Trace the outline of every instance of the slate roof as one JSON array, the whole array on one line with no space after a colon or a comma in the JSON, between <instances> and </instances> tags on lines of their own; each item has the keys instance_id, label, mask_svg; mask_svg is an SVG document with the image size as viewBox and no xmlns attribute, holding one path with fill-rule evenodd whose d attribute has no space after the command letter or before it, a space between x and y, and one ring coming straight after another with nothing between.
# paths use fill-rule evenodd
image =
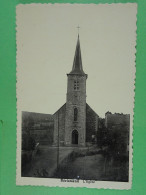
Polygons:
<instances>
[{"instance_id":1,"label":"slate roof","mask_svg":"<svg viewBox=\"0 0 146 195\"><path fill-rule=\"evenodd\" d=\"M72 71L68 74L74 74L85 75L84 71L83 70L82 63L81 52L80 45L79 34L78 36L77 43L75 53L73 64Z\"/></svg>"}]
</instances>

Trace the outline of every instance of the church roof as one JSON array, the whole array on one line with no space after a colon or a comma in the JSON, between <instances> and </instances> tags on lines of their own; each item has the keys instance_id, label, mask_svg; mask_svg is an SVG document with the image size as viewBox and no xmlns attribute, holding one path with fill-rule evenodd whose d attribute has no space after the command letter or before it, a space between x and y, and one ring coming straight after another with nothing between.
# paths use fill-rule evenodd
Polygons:
<instances>
[{"instance_id":1,"label":"church roof","mask_svg":"<svg viewBox=\"0 0 146 195\"><path fill-rule=\"evenodd\" d=\"M60 112L58 111L60 111L66 107L66 103L62 105L53 115L54 115L58 113Z\"/></svg>"},{"instance_id":2,"label":"church roof","mask_svg":"<svg viewBox=\"0 0 146 195\"><path fill-rule=\"evenodd\" d=\"M79 34L78 36L77 43L75 53L73 64L72 71L68 74L77 74L84 75L85 74L83 70L82 63L81 52L80 45Z\"/></svg>"},{"instance_id":3,"label":"church roof","mask_svg":"<svg viewBox=\"0 0 146 195\"><path fill-rule=\"evenodd\" d=\"M98 117L100 116L98 115L86 102L86 110L89 109Z\"/></svg>"}]
</instances>

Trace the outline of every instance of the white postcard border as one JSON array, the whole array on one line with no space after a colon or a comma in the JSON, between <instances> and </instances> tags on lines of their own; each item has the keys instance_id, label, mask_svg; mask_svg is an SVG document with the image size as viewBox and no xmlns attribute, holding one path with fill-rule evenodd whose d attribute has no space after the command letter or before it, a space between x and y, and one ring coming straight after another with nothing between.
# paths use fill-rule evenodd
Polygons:
<instances>
[{"instance_id":1,"label":"white postcard border","mask_svg":"<svg viewBox=\"0 0 146 195\"><path fill-rule=\"evenodd\" d=\"M47 178L39 178L25 177L21 177L21 135L22 137L21 130L21 104L23 104L23 103L19 97L19 94L17 90L17 145L16 154L17 152L16 164L16 185L25 186L25 185L34 186L38 186L57 187L79 187L96 188L101 189L99 188L108 189L121 189L119 190L126 189L131 189L132 185L132 177L133 161L132 163L133 155L133 121L134 111L132 116L131 114L130 117L130 135L129 160L129 182L118 182L112 181L114 182L107 181L92 181L94 182L93 184L91 179L88 184L88 180L79 180L79 182L61 181L61 179ZM137 4L135 3L127 3L127 6L131 4L137 8ZM25 6L26 5L18 4L16 10L21 6ZM136 46L136 30L135 32L135 41L133 44ZM17 63L17 78L19 70L18 63ZM16 29L20 27L17 26L17 13L16 16ZM19 83L17 83L16 87L18 91L18 87L20 89ZM134 82L133 91L135 90L135 84ZM75 4L78 6L82 6L82 4ZM134 107L134 96L133 98L133 109ZM136 51L136 47L135 49L134 54L135 56ZM102 4L98 4L99 7ZM53 4L56 5L61 5L59 4ZM16 37L16 42L18 41ZM17 61L17 57L16 56L16 61ZM67 4L65 5L69 5L71 4ZM89 5L93 5L95 4L91 4ZM135 68L135 72L136 74L136 70ZM136 25L135 28L136 29Z\"/></svg>"}]
</instances>

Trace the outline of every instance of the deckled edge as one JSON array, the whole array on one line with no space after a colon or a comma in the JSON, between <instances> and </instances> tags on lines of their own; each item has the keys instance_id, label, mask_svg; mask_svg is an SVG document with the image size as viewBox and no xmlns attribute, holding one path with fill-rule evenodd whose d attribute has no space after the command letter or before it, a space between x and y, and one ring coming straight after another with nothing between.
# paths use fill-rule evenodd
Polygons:
<instances>
[{"instance_id":1,"label":"deckled edge","mask_svg":"<svg viewBox=\"0 0 146 195\"><path fill-rule=\"evenodd\" d=\"M61 187L66 188L70 187L79 188L77 187L86 188L104 189L121 190L129 190L132 188L133 170L133 142L134 122L134 109L135 101L135 97L136 69L136 57L137 29L137 17L138 3L131 3L128 2L124 3L96 3L98 4L92 3L25 3L21 3L16 5L16 18L15 16L16 24L16 102L16 108L17 112L16 113L17 115L16 120L17 118L16 131L16 185L21 186L34 186L39 187L37 186L52 187ZM21 113L18 115L19 110L18 109L18 104L19 106L18 100L18 96L17 91L18 83L17 79L18 73L18 60L17 56L18 52L17 29L17 7L21 6L36 5L57 5L59 6L64 4L69 6L72 5L97 5L95 6L104 5L112 5L119 4L123 5L128 4L132 4L136 6L136 18L135 35L135 39L134 46L135 50L134 57L135 55L134 63L135 71L134 75L135 75L134 79L133 88L134 92L133 103L133 113L132 120L130 120L130 138L131 148L128 148L132 151L129 154L129 164L131 167L129 166L129 182L109 182L101 181L96 181L96 187L91 185L85 186L80 186L68 185L71 183L67 183L67 186L62 183L61 183L57 185L56 186L55 181L61 180L59 179L47 178L47 181L54 180L54 184L52 185L48 185L43 182L39 182L40 178L36 178L22 177L19 174L21 173L21 147L22 146L18 147L18 144L22 145L21 144L19 140L21 136L21 132L18 131L19 124L18 120L18 116L22 114ZM113 187L108 186L108 182L110 186L110 183L115 183L115 186ZM38 180L38 183L33 182L33 180ZM121 187L120 188L116 185L119 185L121 183ZM128 185L125 189L125 183ZM41 178L42 181L45 178ZM107 186L105 188L105 182ZM18 174L19 169L20 171ZM20 158L19 160L17 159ZM31 184L29 183L32 182Z\"/></svg>"}]
</instances>

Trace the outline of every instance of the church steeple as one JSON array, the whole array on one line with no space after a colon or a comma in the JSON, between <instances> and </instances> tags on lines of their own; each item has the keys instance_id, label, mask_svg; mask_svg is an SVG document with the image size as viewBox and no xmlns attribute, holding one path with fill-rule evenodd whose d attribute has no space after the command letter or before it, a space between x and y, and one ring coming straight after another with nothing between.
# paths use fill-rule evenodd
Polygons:
<instances>
[{"instance_id":1,"label":"church steeple","mask_svg":"<svg viewBox=\"0 0 146 195\"><path fill-rule=\"evenodd\" d=\"M67 84L66 104L65 123L65 145L72 144L78 144L82 146L85 146L86 138L86 84L87 74L85 74L83 70L82 63L81 53L79 35L78 36L77 43L75 53L72 70L69 74L67 74L68 79Z\"/></svg>"},{"instance_id":2,"label":"church steeple","mask_svg":"<svg viewBox=\"0 0 146 195\"><path fill-rule=\"evenodd\" d=\"M79 33L78 35L77 43L76 47L74 59L73 63L72 72L71 70L70 74L74 74L83 75L85 74L83 70L82 64L81 51L80 46Z\"/></svg>"}]
</instances>

